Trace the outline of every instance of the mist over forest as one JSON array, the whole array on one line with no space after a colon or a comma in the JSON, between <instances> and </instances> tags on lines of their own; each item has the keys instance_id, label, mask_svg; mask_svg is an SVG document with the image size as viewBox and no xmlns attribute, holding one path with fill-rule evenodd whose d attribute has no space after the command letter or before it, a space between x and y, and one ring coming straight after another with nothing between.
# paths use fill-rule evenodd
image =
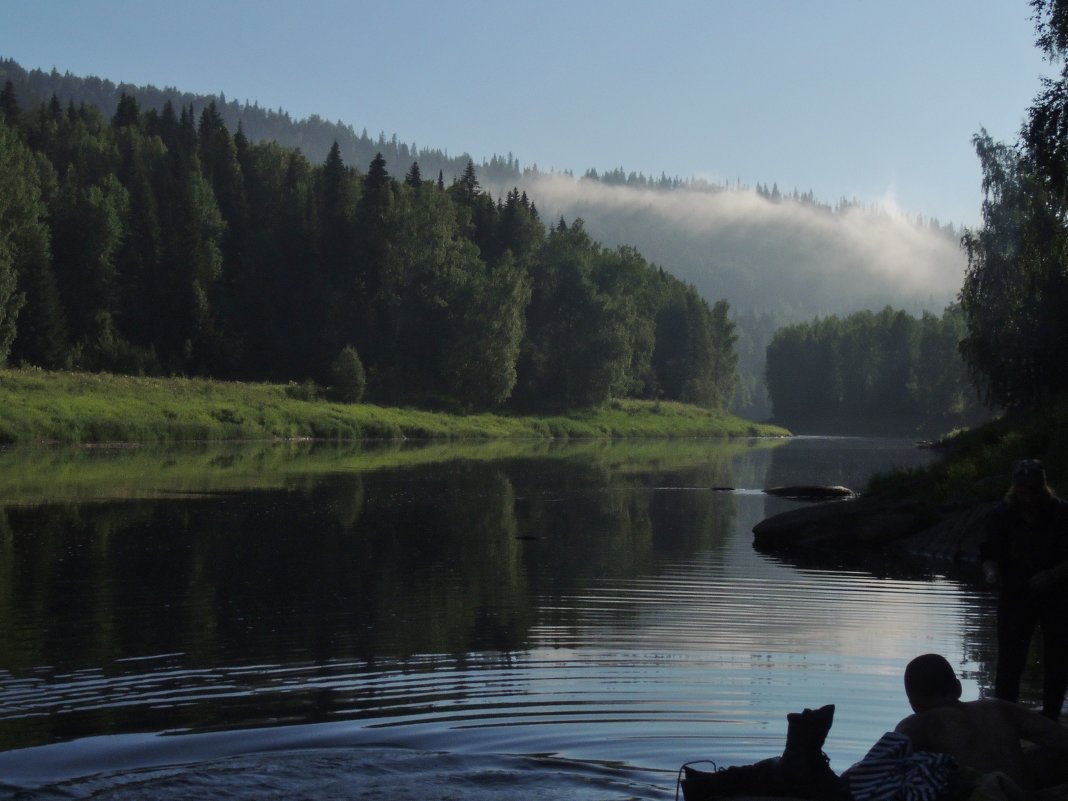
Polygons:
<instances>
[{"instance_id":1,"label":"mist over forest","mask_svg":"<svg viewBox=\"0 0 1068 801\"><path fill-rule=\"evenodd\" d=\"M916 220L903 213L842 202L834 208L814 201L810 196L749 187L730 188L693 182L672 187L617 185L594 179L527 171L517 185L536 201L544 220L581 218L591 235L608 246L633 245L648 259L695 287L706 300L727 299L738 327L740 384L734 408L748 417L771 414L763 379L766 347L779 327L828 315L844 316L860 310L880 310L888 305L918 315L925 311L940 314L957 296L967 262L954 226ZM502 195L512 187L490 181L486 186L495 196Z\"/></svg>"},{"instance_id":2,"label":"mist over forest","mask_svg":"<svg viewBox=\"0 0 1068 801\"><path fill-rule=\"evenodd\" d=\"M764 186L718 185L695 179L648 178L621 170L600 177L592 169L583 177L525 167L510 153L474 162L481 186L500 202L515 188L527 194L546 224L582 219L587 233L608 247L631 245L650 261L693 286L710 304L726 299L737 328L740 381L732 409L748 417L767 417L772 413L764 382L766 347L781 326L823 317L891 306L917 315L926 311L939 315L958 294L967 262L954 225L913 218L900 210L871 208L841 199L833 206L807 193ZM43 102L54 94L63 104L89 102L110 116L123 92L135 97L144 109L161 109L166 102L198 112L213 101L230 130L241 128L250 141L273 140L286 147L299 147L312 163L321 163L335 141L346 164L364 172L377 153L381 153L391 174L399 177L416 161L427 180L438 176L447 185L460 178L471 157L401 142L396 135L372 137L340 121L333 123L315 116L295 121L282 109L270 110L218 96L196 96L171 88L161 89L23 68L11 60L0 60L0 78L13 80L21 98Z\"/></svg>"},{"instance_id":3,"label":"mist over forest","mask_svg":"<svg viewBox=\"0 0 1068 801\"><path fill-rule=\"evenodd\" d=\"M837 209L784 196L774 200L755 190L686 185L668 190L619 186L559 174L527 173L518 186L537 201L543 220L582 218L589 233L608 246L634 245L649 259L696 286L707 299L727 299L735 311L774 310L795 319L889 305L912 311L940 311L959 291L966 261L954 228L916 222L903 214L843 204ZM496 196L502 196L513 187L482 182Z\"/></svg>"}]
</instances>

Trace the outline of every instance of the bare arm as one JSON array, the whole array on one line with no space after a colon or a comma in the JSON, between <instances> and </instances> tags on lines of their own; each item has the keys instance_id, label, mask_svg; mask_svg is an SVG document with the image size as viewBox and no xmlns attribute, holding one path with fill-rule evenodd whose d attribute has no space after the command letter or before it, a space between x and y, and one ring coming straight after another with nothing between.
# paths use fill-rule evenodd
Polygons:
<instances>
[{"instance_id":1,"label":"bare arm","mask_svg":"<svg viewBox=\"0 0 1068 801\"><path fill-rule=\"evenodd\" d=\"M1010 716L1021 738L1032 743L1068 752L1068 728L1026 707L1008 702L1002 702L1006 714Z\"/></svg>"}]
</instances>

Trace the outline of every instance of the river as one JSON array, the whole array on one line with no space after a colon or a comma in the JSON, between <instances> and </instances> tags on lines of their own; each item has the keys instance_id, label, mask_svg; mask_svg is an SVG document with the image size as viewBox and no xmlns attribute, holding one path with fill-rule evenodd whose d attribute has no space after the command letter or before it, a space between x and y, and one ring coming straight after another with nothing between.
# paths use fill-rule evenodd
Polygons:
<instances>
[{"instance_id":1,"label":"river","mask_svg":"<svg viewBox=\"0 0 1068 801\"><path fill-rule=\"evenodd\" d=\"M798 503L765 495L762 488L789 483L837 483L860 488L873 472L922 464L932 457L909 442L883 439L801 438L791 440L351 446L298 444L148 449L9 450L0 453L0 795L16 798L173 799L223 797L234 799L674 799L677 769L686 760L711 759L723 767L782 753L787 713L834 702L837 713L824 749L840 772L909 711L900 682L904 664L916 654L937 650L959 670L968 698L989 688L993 655L992 599L936 566L776 558L753 551L751 526Z\"/></svg>"}]
</instances>

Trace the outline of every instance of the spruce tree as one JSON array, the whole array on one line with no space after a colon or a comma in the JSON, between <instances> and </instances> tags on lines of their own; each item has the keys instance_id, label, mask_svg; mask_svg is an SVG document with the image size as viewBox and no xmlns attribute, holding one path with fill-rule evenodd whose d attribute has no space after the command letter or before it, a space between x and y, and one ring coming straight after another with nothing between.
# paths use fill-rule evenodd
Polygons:
<instances>
[{"instance_id":1,"label":"spruce tree","mask_svg":"<svg viewBox=\"0 0 1068 801\"><path fill-rule=\"evenodd\" d=\"M414 161L405 176L405 184L412 187L417 188L422 185L422 180L419 166L417 161Z\"/></svg>"},{"instance_id":2,"label":"spruce tree","mask_svg":"<svg viewBox=\"0 0 1068 801\"><path fill-rule=\"evenodd\" d=\"M13 129L17 128L20 112L13 83L9 80L7 80L2 91L0 91L0 114L9 127Z\"/></svg>"},{"instance_id":3,"label":"spruce tree","mask_svg":"<svg viewBox=\"0 0 1068 801\"><path fill-rule=\"evenodd\" d=\"M47 212L41 198L38 168L31 154L5 122L0 121L0 173L4 178L0 183L0 365L11 355L17 360L47 367L60 367L66 351L65 328L51 264L49 234L45 221Z\"/></svg>"},{"instance_id":4,"label":"spruce tree","mask_svg":"<svg viewBox=\"0 0 1068 801\"><path fill-rule=\"evenodd\" d=\"M135 126L139 126L140 122L140 109L137 100L133 97L123 92L121 96L111 123L114 128L121 128Z\"/></svg>"}]
</instances>

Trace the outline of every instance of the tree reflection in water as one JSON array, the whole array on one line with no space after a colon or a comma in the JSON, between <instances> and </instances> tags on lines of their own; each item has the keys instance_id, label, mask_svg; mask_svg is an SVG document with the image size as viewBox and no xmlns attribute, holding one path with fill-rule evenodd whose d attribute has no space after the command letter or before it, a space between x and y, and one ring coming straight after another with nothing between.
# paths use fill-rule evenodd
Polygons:
<instances>
[{"instance_id":1,"label":"tree reflection in water","mask_svg":"<svg viewBox=\"0 0 1068 801\"><path fill-rule=\"evenodd\" d=\"M514 751L557 752L570 746L586 757L641 742L648 757L673 764L679 744L699 732L756 731L736 757L761 756L780 738L779 708L843 699L806 696L828 676L849 676L835 692L870 695L855 713L844 703L837 726L847 755L864 746L870 718L895 716L900 697L894 655L872 656L858 669L857 642L881 633L888 647L913 648L907 626L891 623L895 609L931 619L939 637L962 638L961 652L979 683L988 664L989 626L981 607L942 581L903 583L874 576L878 594L853 569L822 575L814 565L783 565L752 552L750 526L786 500L711 491L724 486L753 490L775 483L817 482L853 484L896 459L917 459L913 450L837 443L833 455L809 440L785 444L681 442L525 446L512 454L496 446L416 449L283 446L165 454L75 454L66 465L53 454L46 465L0 461L0 498L18 498L0 516L0 749L20 748L98 734L174 730L234 732L243 728L345 721L419 730L419 747L454 743L458 726L485 749L504 748L507 721ZM896 598L888 609L865 598Z\"/></svg>"}]
</instances>

